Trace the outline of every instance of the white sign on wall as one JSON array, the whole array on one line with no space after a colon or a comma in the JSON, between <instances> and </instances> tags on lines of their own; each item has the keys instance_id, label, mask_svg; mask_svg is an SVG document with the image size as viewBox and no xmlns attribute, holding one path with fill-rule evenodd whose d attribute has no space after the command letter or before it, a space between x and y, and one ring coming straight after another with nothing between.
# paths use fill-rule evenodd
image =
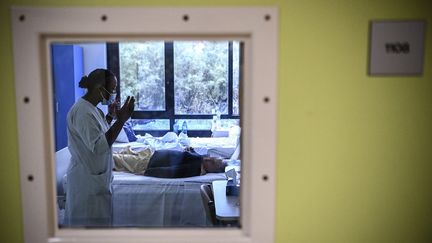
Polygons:
<instances>
[{"instance_id":1,"label":"white sign on wall","mask_svg":"<svg viewBox=\"0 0 432 243\"><path fill-rule=\"evenodd\" d=\"M404 21L381 21L372 21L370 27L370 46L369 75L422 75L423 71L424 54L425 32L426 25L425 21L418 20Z\"/></svg>"}]
</instances>

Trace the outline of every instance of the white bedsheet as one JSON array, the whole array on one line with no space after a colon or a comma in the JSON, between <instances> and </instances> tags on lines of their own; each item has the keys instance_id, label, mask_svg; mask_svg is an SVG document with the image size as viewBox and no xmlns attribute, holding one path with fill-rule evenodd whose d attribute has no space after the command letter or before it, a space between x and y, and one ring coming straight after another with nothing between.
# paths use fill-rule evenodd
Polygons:
<instances>
[{"instance_id":1,"label":"white bedsheet","mask_svg":"<svg viewBox=\"0 0 432 243\"><path fill-rule=\"evenodd\" d=\"M123 172L114 172L114 177L112 185L113 211L113 226L118 227L200 227L208 225L200 194L200 185L203 183L210 183L214 180L223 180L226 178L224 173L210 173L202 176L174 179L166 179L142 176ZM190 144L198 154L204 155L209 154L213 156L217 156L229 158L236 148L238 139L230 137L219 137L215 138L189 138ZM117 143L113 144L113 152L118 151L128 146L138 149L146 144L153 143L159 149L172 149L183 150L183 145L178 142L164 142L157 138L147 138L147 141L143 140L139 142L125 143ZM69 151L65 149L66 156L59 156L56 158L58 187L66 183L65 169L69 163L70 156ZM63 195L58 192L58 197Z\"/></svg>"},{"instance_id":2,"label":"white bedsheet","mask_svg":"<svg viewBox=\"0 0 432 243\"><path fill-rule=\"evenodd\" d=\"M214 180L226 180L225 173L210 173L202 176L174 179L166 179L142 176L123 172L115 172L112 185L113 193L113 226L118 227L202 227L207 226L207 220L200 193L200 185L204 183L210 183ZM236 137L218 137L216 138L188 138L188 144L199 154L226 158L230 158L236 148L238 140ZM184 148L184 144L180 139L172 141L160 138L150 137L144 137L136 142L128 143L115 143L113 146L114 153L130 145L132 149L137 149L149 145L153 146L156 150L165 149L178 150L182 151Z\"/></svg>"},{"instance_id":3,"label":"white bedsheet","mask_svg":"<svg viewBox=\"0 0 432 243\"><path fill-rule=\"evenodd\" d=\"M219 137L211 138L199 137L194 138L189 138L190 143L189 146L193 147L198 154L205 155L209 154L216 157L230 158L230 157L234 152L237 146L238 138L236 137ZM114 153L119 151L124 148L130 146L134 149L138 149L146 145L152 145L156 150L165 149L177 150L181 151L184 149L184 145L177 141L167 142L162 141L162 139L154 137L144 137L136 142L124 143L114 143L112 147Z\"/></svg>"},{"instance_id":4,"label":"white bedsheet","mask_svg":"<svg viewBox=\"0 0 432 243\"><path fill-rule=\"evenodd\" d=\"M224 173L211 173L201 176L172 179L168 179L149 177L122 172L115 172L112 185L113 193L113 227L203 227L208 226L205 212L200 194L200 185L204 183L210 183L214 180L223 180L226 178Z\"/></svg>"},{"instance_id":5,"label":"white bedsheet","mask_svg":"<svg viewBox=\"0 0 432 243\"><path fill-rule=\"evenodd\" d=\"M185 183L210 183L215 180L221 180L226 179L224 173L208 173L204 175L198 176L189 177L181 178L159 178L140 175L130 174L132 173L113 171L114 178L112 184L115 185L131 185L136 184L140 185L157 184L162 184Z\"/></svg>"}]
</instances>

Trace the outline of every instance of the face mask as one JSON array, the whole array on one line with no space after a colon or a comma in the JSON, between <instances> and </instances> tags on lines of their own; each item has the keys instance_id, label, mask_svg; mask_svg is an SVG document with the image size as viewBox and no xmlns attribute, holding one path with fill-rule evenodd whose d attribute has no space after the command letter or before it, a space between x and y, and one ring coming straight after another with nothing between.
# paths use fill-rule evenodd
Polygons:
<instances>
[{"instance_id":1,"label":"face mask","mask_svg":"<svg viewBox=\"0 0 432 243\"><path fill-rule=\"evenodd\" d=\"M111 93L104 88L103 88L109 95L110 93L110 96L108 100L106 99L105 98L102 94L101 92L100 94L102 98L102 105L109 105L113 103L114 103L114 102L116 98L116 93Z\"/></svg>"}]
</instances>

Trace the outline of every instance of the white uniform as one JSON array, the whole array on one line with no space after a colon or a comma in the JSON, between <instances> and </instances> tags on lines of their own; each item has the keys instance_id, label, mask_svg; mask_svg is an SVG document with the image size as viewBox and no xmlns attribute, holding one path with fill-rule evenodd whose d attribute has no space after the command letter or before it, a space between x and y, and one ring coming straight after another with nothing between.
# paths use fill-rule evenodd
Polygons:
<instances>
[{"instance_id":1,"label":"white uniform","mask_svg":"<svg viewBox=\"0 0 432 243\"><path fill-rule=\"evenodd\" d=\"M103 112L85 99L80 98L72 107L68 114L67 119L68 147L71 154L71 162L67 172L66 202L65 219L65 225L70 226L109 226L111 223L112 211L111 188L113 161L111 148L106 140L105 133L110 128L105 119Z\"/></svg>"}]
</instances>

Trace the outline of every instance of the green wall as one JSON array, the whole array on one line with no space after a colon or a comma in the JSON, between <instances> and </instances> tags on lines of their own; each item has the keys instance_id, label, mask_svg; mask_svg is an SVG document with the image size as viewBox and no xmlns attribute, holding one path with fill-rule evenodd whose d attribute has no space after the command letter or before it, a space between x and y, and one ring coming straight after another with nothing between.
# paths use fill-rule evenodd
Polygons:
<instances>
[{"instance_id":1,"label":"green wall","mask_svg":"<svg viewBox=\"0 0 432 243\"><path fill-rule=\"evenodd\" d=\"M432 24L432 3L428 0L372 0L362 1L346 0L310 1L294 0L257 0L253 1L237 0L213 1L209 0L157 1L114 1L100 0L91 2L87 0L69 1L2 0L0 4L0 58L1 84L0 91L1 133L0 206L0 242L23 242L19 188L19 171L16 116L11 43L10 15L9 8L13 5L42 6L109 6L123 4L134 6L278 6L280 11L280 34L278 124L276 231L276 242L432 242ZM369 19L424 19L428 20L424 73L423 77L371 77L367 76L368 26Z\"/></svg>"}]
</instances>

